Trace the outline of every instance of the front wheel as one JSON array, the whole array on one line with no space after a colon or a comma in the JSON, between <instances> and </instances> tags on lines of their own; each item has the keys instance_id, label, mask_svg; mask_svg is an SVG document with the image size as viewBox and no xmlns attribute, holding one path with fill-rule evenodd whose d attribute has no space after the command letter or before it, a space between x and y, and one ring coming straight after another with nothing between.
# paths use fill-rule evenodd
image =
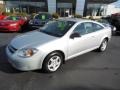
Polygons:
<instances>
[{"instance_id":1,"label":"front wheel","mask_svg":"<svg viewBox=\"0 0 120 90\"><path fill-rule=\"evenodd\" d=\"M20 24L18 31L18 32L22 32L22 26Z\"/></svg>"},{"instance_id":2,"label":"front wheel","mask_svg":"<svg viewBox=\"0 0 120 90\"><path fill-rule=\"evenodd\" d=\"M56 53L52 53L50 54L46 57L44 62L43 63L43 67L42 68L44 72L53 72L57 71L57 70L61 65L63 60L63 56L59 53L55 52Z\"/></svg>"},{"instance_id":3,"label":"front wheel","mask_svg":"<svg viewBox=\"0 0 120 90\"><path fill-rule=\"evenodd\" d=\"M106 50L108 41L106 40L108 39L104 39L101 44L99 48L98 47L98 51L103 52Z\"/></svg>"}]
</instances>

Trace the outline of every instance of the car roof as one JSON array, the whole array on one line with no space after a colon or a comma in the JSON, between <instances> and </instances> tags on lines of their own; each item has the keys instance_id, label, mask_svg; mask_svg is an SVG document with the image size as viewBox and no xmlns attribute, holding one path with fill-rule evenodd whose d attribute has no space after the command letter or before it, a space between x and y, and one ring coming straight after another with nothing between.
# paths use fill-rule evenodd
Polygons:
<instances>
[{"instance_id":1,"label":"car roof","mask_svg":"<svg viewBox=\"0 0 120 90\"><path fill-rule=\"evenodd\" d=\"M69 21L76 22L74 23L85 22L91 22L96 23L104 27L105 26L101 23L93 20L88 19L76 18L60 18L57 20Z\"/></svg>"},{"instance_id":2,"label":"car roof","mask_svg":"<svg viewBox=\"0 0 120 90\"><path fill-rule=\"evenodd\" d=\"M59 18L58 20L68 21L79 22L85 21L90 22L94 22L94 21L86 19L79 18L81 19L77 18Z\"/></svg>"}]
</instances>

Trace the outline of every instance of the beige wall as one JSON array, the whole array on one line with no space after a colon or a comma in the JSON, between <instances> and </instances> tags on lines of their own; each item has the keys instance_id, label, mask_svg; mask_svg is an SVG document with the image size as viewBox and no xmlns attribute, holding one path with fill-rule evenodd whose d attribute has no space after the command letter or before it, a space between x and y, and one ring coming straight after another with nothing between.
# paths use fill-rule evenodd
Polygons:
<instances>
[{"instance_id":1,"label":"beige wall","mask_svg":"<svg viewBox=\"0 0 120 90\"><path fill-rule=\"evenodd\" d=\"M0 1L0 4L4 4L4 2L2 1Z\"/></svg>"}]
</instances>

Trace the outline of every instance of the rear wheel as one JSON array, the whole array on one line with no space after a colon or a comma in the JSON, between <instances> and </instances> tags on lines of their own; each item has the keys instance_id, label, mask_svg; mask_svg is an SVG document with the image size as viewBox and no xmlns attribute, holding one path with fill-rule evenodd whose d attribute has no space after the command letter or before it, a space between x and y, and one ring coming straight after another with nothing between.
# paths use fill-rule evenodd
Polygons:
<instances>
[{"instance_id":1,"label":"rear wheel","mask_svg":"<svg viewBox=\"0 0 120 90\"><path fill-rule=\"evenodd\" d=\"M61 65L63 61L63 57L60 53L56 52L49 54L45 59L45 61L43 63L43 67L42 68L44 72L53 72L57 71L57 70Z\"/></svg>"},{"instance_id":2,"label":"rear wheel","mask_svg":"<svg viewBox=\"0 0 120 90\"><path fill-rule=\"evenodd\" d=\"M98 47L98 51L103 52L105 51L107 47L108 41L107 39L104 39L101 44L99 48Z\"/></svg>"}]
</instances>

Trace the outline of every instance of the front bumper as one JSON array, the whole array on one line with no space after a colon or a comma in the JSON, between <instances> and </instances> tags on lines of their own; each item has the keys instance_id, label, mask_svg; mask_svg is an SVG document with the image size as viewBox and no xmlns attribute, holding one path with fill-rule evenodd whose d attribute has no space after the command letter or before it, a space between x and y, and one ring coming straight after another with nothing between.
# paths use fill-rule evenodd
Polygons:
<instances>
[{"instance_id":1,"label":"front bumper","mask_svg":"<svg viewBox=\"0 0 120 90\"><path fill-rule=\"evenodd\" d=\"M0 27L0 31L9 31L9 28L1 26Z\"/></svg>"},{"instance_id":2,"label":"front bumper","mask_svg":"<svg viewBox=\"0 0 120 90\"><path fill-rule=\"evenodd\" d=\"M0 26L0 31L18 31L19 30L18 26L12 26L14 27L6 26Z\"/></svg>"},{"instance_id":3,"label":"front bumper","mask_svg":"<svg viewBox=\"0 0 120 90\"><path fill-rule=\"evenodd\" d=\"M7 53L9 63L15 68L21 71L26 71L40 69L42 68L41 64L42 66L40 59L40 57L35 57L27 58L23 58L16 55L15 52L13 55L9 50L7 46L6 51L6 55Z\"/></svg>"}]
</instances>

